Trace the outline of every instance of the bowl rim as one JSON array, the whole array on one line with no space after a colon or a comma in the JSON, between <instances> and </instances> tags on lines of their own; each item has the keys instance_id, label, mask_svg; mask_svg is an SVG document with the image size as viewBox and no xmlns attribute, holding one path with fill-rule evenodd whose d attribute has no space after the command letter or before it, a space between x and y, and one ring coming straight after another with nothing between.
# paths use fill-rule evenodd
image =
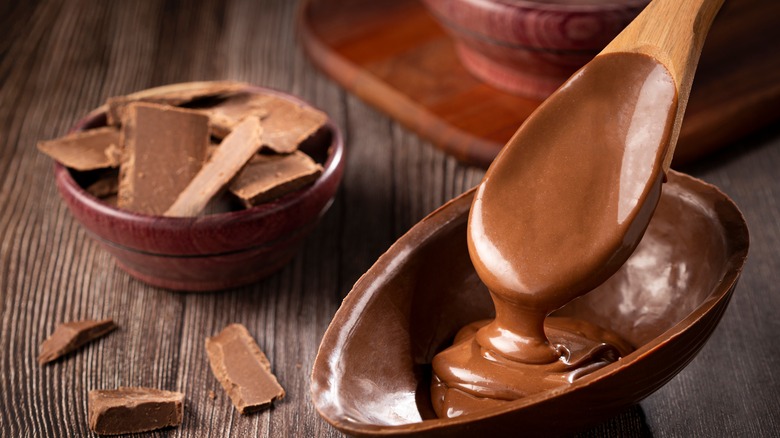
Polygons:
<instances>
[{"instance_id":1,"label":"bowl rim","mask_svg":"<svg viewBox=\"0 0 780 438\"><path fill-rule=\"evenodd\" d=\"M330 116L325 112L299 97L274 89L250 84L246 84L245 92L261 94L270 94L286 99L303 106L319 110L328 116L324 126L331 134L331 140L327 148L327 157L323 165L323 172L314 183L276 199L247 209L190 217L170 217L140 213L118 208L102 201L88 192L75 181L68 168L55 160L53 167L57 185L71 196L75 202L102 216L149 229L188 229L194 231L234 225L241 222L253 221L266 217L300 203L305 199L320 191L331 178L339 178L344 165L344 138L339 128ZM82 118L69 130L68 134L92 128L105 114L108 107L104 104L90 112ZM113 241L109 242L134 250L141 250ZM144 91L167 87L166 86L150 88ZM151 254L167 254L153 252Z\"/></svg>"},{"instance_id":2,"label":"bowl rim","mask_svg":"<svg viewBox=\"0 0 780 438\"><path fill-rule=\"evenodd\" d=\"M569 14L570 13L577 13L600 14L605 12L622 11L629 9L639 8L643 8L652 0L614 0L610 3L603 4L562 3L528 0L455 0L461 3L468 3L477 6L481 9L495 7L501 7L511 9L525 9L533 11L553 12Z\"/></svg>"},{"instance_id":3,"label":"bowl rim","mask_svg":"<svg viewBox=\"0 0 780 438\"><path fill-rule=\"evenodd\" d=\"M445 3L440 0L423 0L428 12L441 25L447 29L457 44L473 45L476 41L505 49L564 56L594 56L601 51L607 42L602 37L588 38L576 44L572 41L560 45L515 34L515 30L528 28L542 32L548 26L549 16L556 20L568 19L573 16L598 18L600 22L627 25L646 7L650 0L625 0L621 3L595 5L591 4L571 4L535 2L530 0L456 0L451 3L459 5L460 14L452 14L452 7L449 1ZM476 11L486 17L490 27L486 28L482 20L470 20L466 10ZM541 14L548 18L544 20L535 19ZM505 19L519 13L519 18Z\"/></svg>"},{"instance_id":4,"label":"bowl rim","mask_svg":"<svg viewBox=\"0 0 780 438\"><path fill-rule=\"evenodd\" d=\"M682 336L690 328L722 302L730 299L746 261L749 245L749 233L744 216L731 198L726 195L715 186L686 174L670 170L671 177L685 181L687 189L695 188L695 194L702 194L705 199L723 199L726 208L720 210L716 220L724 229L724 243L729 252L725 262L726 269L719 281L697 307L681 320L625 357L622 363L634 362ZM319 348L311 375L310 394L316 409L322 418L344 433L365 436L391 436L432 432L441 427L455 427L496 417L543 402L563 394L591 386L611 376L618 366L618 362L611 364L577 380L569 386L555 388L507 403L499 408L481 411L459 417L446 419L426 419L419 422L394 425L384 425L342 421L324 414L317 402L318 398L314 392L315 370L323 366ZM397 263L397 257L407 257L399 248L408 241L424 242L447 225L464 216L455 211L465 203L469 205L475 191L474 187L446 203L429 214L396 241L357 282L344 301L364 300L369 292L377 288L365 287L369 283L368 274L377 266L385 266ZM331 322L322 339L333 338L343 327L333 327ZM347 317L343 303L331 321ZM437 226L421 227L421 223L435 221ZM358 288L361 292L359 297L349 296Z\"/></svg>"}]
</instances>

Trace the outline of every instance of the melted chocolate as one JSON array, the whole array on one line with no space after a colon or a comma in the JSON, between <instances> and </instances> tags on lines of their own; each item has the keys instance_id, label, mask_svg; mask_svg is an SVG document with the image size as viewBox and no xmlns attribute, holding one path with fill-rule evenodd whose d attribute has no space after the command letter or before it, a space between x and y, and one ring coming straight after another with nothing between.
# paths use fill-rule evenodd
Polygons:
<instances>
[{"instance_id":1,"label":"melted chocolate","mask_svg":"<svg viewBox=\"0 0 780 438\"><path fill-rule=\"evenodd\" d=\"M545 334L560 356L559 360L544 364L529 365L506 358L480 345L475 336L479 329L493 321L483 320L467 325L456 335L453 347L447 350L447 354L435 356L433 366L439 373L433 377L431 398L438 415L444 417L457 417L469 411L480 410L570 383L579 378L603 367L632 352L634 348L617 334L582 320L565 317L550 317L545 323ZM440 365L441 361L446 361L445 367Z\"/></svg>"},{"instance_id":2,"label":"melted chocolate","mask_svg":"<svg viewBox=\"0 0 780 438\"><path fill-rule=\"evenodd\" d=\"M346 434L358 436L514 436L520 433L531 436L566 436L609 419L659 389L690 362L709 338L728 304L748 252L748 226L732 201L716 188L692 177L670 171L658 206L638 248L614 276L594 290L553 313L596 323L613 331L637 347L637 351L570 384L463 417L437 419L431 403L431 362L436 354L451 344L455 333L470 322L493 317L494 308L489 292L474 271L467 249L467 218L475 190L454 199L417 224L384 253L350 291L325 333L313 366L311 391L314 406L327 421Z\"/></svg>"},{"instance_id":3,"label":"melted chocolate","mask_svg":"<svg viewBox=\"0 0 780 438\"><path fill-rule=\"evenodd\" d=\"M434 359L433 405L439 416L456 416L481 408L488 402L481 399L511 400L564 384L604 366L630 351L623 340L587 322L545 323L547 315L604 282L620 268L639 243L658 202L664 177L662 169L677 106L675 85L668 71L651 57L635 54L611 54L598 57L578 72L528 119L489 169L476 194L469 217L468 238L469 254L480 278L488 286L496 308L496 318L469 335Z\"/></svg>"}]
</instances>

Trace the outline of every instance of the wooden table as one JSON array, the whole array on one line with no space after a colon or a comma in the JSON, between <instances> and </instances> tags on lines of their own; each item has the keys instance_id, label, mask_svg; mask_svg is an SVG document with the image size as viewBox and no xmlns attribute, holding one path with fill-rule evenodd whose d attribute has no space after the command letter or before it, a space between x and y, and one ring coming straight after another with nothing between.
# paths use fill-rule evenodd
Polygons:
<instances>
[{"instance_id":1,"label":"wooden table","mask_svg":"<svg viewBox=\"0 0 780 438\"><path fill-rule=\"evenodd\" d=\"M477 183L483 174L479 169L463 166L347 93L319 73L300 51L292 24L297 5L291 1L208 1L177 4L154 1L1 2L0 12L0 436L88 436L86 395L89 389L141 385L186 392L185 424L154 436L339 436L338 432L318 417L309 399L309 376L320 338L350 286L398 236L439 205ZM291 265L258 284L220 293L185 294L156 289L129 277L88 237L62 204L54 185L51 160L36 151L35 142L61 135L79 118L108 97L170 82L231 78L272 87L302 96L333 116L348 138L347 170L337 200ZM685 170L715 184L734 198L747 218L753 238L749 261L732 302L716 332L699 356L676 378L644 402L582 436L777 436L780 432L780 348L777 339L780 322L780 125L733 145L729 151ZM271 410L248 416L239 416L210 372L203 346L204 339L233 321L245 324L269 357L274 369L288 395ZM53 365L40 368L35 361L39 343L62 321L111 316L119 323L120 330Z\"/></svg>"}]
</instances>

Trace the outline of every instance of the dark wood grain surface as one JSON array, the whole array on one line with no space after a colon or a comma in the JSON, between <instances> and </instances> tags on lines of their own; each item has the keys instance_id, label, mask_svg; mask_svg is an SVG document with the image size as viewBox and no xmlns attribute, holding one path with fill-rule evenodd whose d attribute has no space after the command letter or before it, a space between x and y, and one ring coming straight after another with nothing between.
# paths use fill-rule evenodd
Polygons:
<instances>
[{"instance_id":1,"label":"dark wood grain surface","mask_svg":"<svg viewBox=\"0 0 780 438\"><path fill-rule=\"evenodd\" d=\"M289 0L184 2L75 0L66 2L0 2L0 436L88 436L86 394L91 389L139 385L186 392L185 424L151 436L340 436L316 414L309 398L309 374L321 336L350 286L399 235L440 204L479 182L483 171L461 165L320 75L299 49L293 25L297 3ZM71 217L56 192L50 160L36 151L35 142L64 134L74 122L108 97L166 83L210 79L241 80L297 94L329 113L346 133L348 152L345 178L335 203L290 266L258 284L220 293L196 294L173 293L141 284L117 268L108 254L97 246ZM714 184L733 197L746 216L753 237L749 260L730 307L709 343L681 374L644 402L582 436L653 436L664 437L777 436L780 432L780 349L777 339L780 323L780 126L775 126L685 170ZM239 416L210 372L203 345L204 339L232 322L244 323L267 354L288 396L271 410L248 416ZM62 320L113 317L121 328L104 339L50 366L39 367L35 361L39 344Z\"/></svg>"}]
</instances>

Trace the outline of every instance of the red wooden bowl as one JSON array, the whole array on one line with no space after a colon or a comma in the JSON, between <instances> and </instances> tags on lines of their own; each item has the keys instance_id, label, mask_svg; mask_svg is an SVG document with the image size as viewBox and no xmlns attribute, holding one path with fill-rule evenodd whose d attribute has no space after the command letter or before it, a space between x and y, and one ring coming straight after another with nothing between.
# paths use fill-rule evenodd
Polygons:
<instances>
[{"instance_id":1,"label":"red wooden bowl","mask_svg":"<svg viewBox=\"0 0 780 438\"><path fill-rule=\"evenodd\" d=\"M174 290L197 291L218 290L251 283L279 269L293 257L307 235L332 203L342 175L344 146L341 133L330 119L325 126L299 147L324 167L323 173L313 184L273 201L248 209L190 218L151 216L119 209L91 196L77 181L79 175L57 163L54 168L57 187L70 211L92 237L114 256L118 265L131 275L151 285ZM83 130L106 125L105 112L101 107L77 123L73 130ZM303 105L309 105L293 96L273 90L257 87L247 87L248 92L273 94Z\"/></svg>"},{"instance_id":2,"label":"red wooden bowl","mask_svg":"<svg viewBox=\"0 0 780 438\"><path fill-rule=\"evenodd\" d=\"M505 91L539 99L544 99L610 42L642 10L649 0L424 0L429 10L455 40L457 52L464 66L473 74L485 82Z\"/></svg>"},{"instance_id":3,"label":"red wooden bowl","mask_svg":"<svg viewBox=\"0 0 780 438\"><path fill-rule=\"evenodd\" d=\"M456 331L469 322L491 317L494 305L471 264L466 241L467 218L474 191L467 192L429 215L395 243L355 285L336 314L324 336L312 372L312 397L317 410L326 420L345 433L362 436L557 436L569 434L608 419L657 390L690 362L711 335L728 304L748 253L748 229L740 212L728 197L705 182L671 171L654 217L636 251L616 274L592 292L560 309L558 313L581 318L615 331L637 348L633 353L568 385L509 402L500 407L448 419L436 418L430 400L431 359L450 344Z\"/></svg>"}]
</instances>

